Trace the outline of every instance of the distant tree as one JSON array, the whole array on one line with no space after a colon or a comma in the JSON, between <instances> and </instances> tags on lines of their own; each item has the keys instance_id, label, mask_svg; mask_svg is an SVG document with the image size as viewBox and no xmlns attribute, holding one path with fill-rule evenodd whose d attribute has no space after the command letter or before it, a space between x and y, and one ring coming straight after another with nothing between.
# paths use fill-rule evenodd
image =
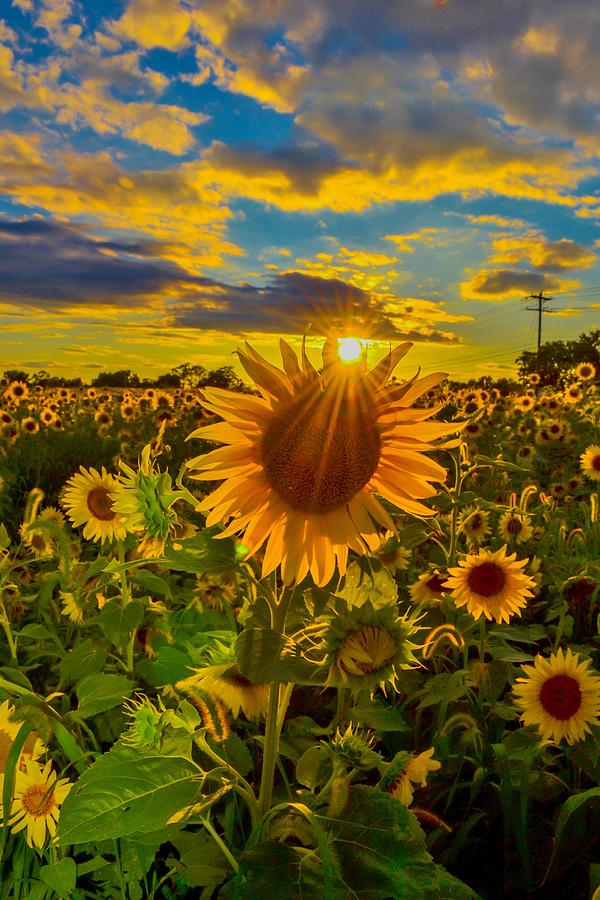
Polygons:
<instances>
[{"instance_id":1,"label":"distant tree","mask_svg":"<svg viewBox=\"0 0 600 900\"><path fill-rule=\"evenodd\" d=\"M208 372L198 383L197 387L211 386L225 389L233 391L244 392L248 390L246 385L235 373L233 367L228 365Z\"/></svg>"},{"instance_id":2,"label":"distant tree","mask_svg":"<svg viewBox=\"0 0 600 900\"><path fill-rule=\"evenodd\" d=\"M207 371L204 366L196 364L191 364L186 362L172 369L171 373L179 378L181 386L186 389L191 389L197 387L202 379L206 377Z\"/></svg>"},{"instance_id":3,"label":"distant tree","mask_svg":"<svg viewBox=\"0 0 600 900\"><path fill-rule=\"evenodd\" d=\"M181 387L181 378L172 371L157 377L153 383L153 386L164 389Z\"/></svg>"},{"instance_id":4,"label":"distant tree","mask_svg":"<svg viewBox=\"0 0 600 900\"><path fill-rule=\"evenodd\" d=\"M91 386L105 388L131 388L140 386L140 380L137 374L133 373L128 369L111 372L102 372L91 381Z\"/></svg>"},{"instance_id":5,"label":"distant tree","mask_svg":"<svg viewBox=\"0 0 600 900\"><path fill-rule=\"evenodd\" d=\"M539 366L540 384L544 386L563 387L569 379L571 371L579 364L585 362L593 364L600 373L600 329L594 329L588 334L582 333L577 340L547 342L540 346ZM520 378L525 379L537 370L537 352L525 351L516 360L519 370Z\"/></svg>"},{"instance_id":6,"label":"distant tree","mask_svg":"<svg viewBox=\"0 0 600 900\"><path fill-rule=\"evenodd\" d=\"M3 372L3 377L10 381L29 382L29 376L27 372L21 370L15 369L10 369Z\"/></svg>"}]
</instances>

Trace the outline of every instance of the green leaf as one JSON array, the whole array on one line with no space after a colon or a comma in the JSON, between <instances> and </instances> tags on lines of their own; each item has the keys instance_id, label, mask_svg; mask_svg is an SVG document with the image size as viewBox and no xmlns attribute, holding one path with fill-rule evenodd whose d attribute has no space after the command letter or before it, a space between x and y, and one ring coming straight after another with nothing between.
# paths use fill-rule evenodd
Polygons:
<instances>
[{"instance_id":1,"label":"green leaf","mask_svg":"<svg viewBox=\"0 0 600 900\"><path fill-rule=\"evenodd\" d=\"M278 632L269 628L246 628L238 637L235 644L235 655L241 673L252 681L258 683L265 683L278 680L277 663L286 639Z\"/></svg>"},{"instance_id":2,"label":"green leaf","mask_svg":"<svg viewBox=\"0 0 600 900\"><path fill-rule=\"evenodd\" d=\"M62 807L58 830L58 840L62 846L107 840L152 832L165 827L170 817L191 802L197 793L199 782L199 770L191 760L183 757L165 757L152 751L154 755L144 755L134 749L116 745L84 773L66 797Z\"/></svg>"},{"instance_id":3,"label":"green leaf","mask_svg":"<svg viewBox=\"0 0 600 900\"><path fill-rule=\"evenodd\" d=\"M191 657L186 653L178 648L163 644L159 649L155 660L143 659L136 665L136 673L150 685L154 687L173 684L177 681L189 676L192 663Z\"/></svg>"},{"instance_id":4,"label":"green leaf","mask_svg":"<svg viewBox=\"0 0 600 900\"><path fill-rule=\"evenodd\" d=\"M332 765L331 758L324 747L320 746L312 746L301 756L296 765L296 778L298 782L313 791L320 785L324 784L331 772Z\"/></svg>"},{"instance_id":5,"label":"green leaf","mask_svg":"<svg viewBox=\"0 0 600 900\"><path fill-rule=\"evenodd\" d=\"M100 672L104 667L107 657L105 652L95 647L92 639L87 639L77 645L64 656L59 663L60 681L61 686L72 684L90 675Z\"/></svg>"},{"instance_id":6,"label":"green leaf","mask_svg":"<svg viewBox=\"0 0 600 900\"><path fill-rule=\"evenodd\" d=\"M51 638L51 634L46 627L40 624L31 623L23 627L18 633L19 639L26 638L33 640L42 640Z\"/></svg>"},{"instance_id":7,"label":"green leaf","mask_svg":"<svg viewBox=\"0 0 600 900\"><path fill-rule=\"evenodd\" d=\"M88 675L78 683L75 688L79 703L78 709L72 714L75 719L85 719L123 704L123 699L130 696L135 686L133 682L125 676L105 673Z\"/></svg>"},{"instance_id":8,"label":"green leaf","mask_svg":"<svg viewBox=\"0 0 600 900\"><path fill-rule=\"evenodd\" d=\"M76 883L77 869L75 861L66 857L53 864L42 866L40 870L40 877L43 882L55 891L60 898L70 898L75 888Z\"/></svg>"},{"instance_id":9,"label":"green leaf","mask_svg":"<svg viewBox=\"0 0 600 900\"><path fill-rule=\"evenodd\" d=\"M522 626L514 625L506 626L494 625L490 632L490 637L499 638L504 641L513 641L519 643L534 643L547 637L547 631L542 625L534 625Z\"/></svg>"},{"instance_id":10,"label":"green leaf","mask_svg":"<svg viewBox=\"0 0 600 900\"><path fill-rule=\"evenodd\" d=\"M306 846L310 833L304 824L302 831L304 847L271 841L266 841L246 850L240 857L240 869L219 893L219 900L245 900L249 897L300 897L304 900L421 900L476 900L477 896L472 890L434 863L425 848L425 837L416 819L404 806L389 795L361 784L350 789L350 798L342 819L316 816L327 841L325 848L315 827L314 839ZM288 819L298 805L288 803L284 814Z\"/></svg>"},{"instance_id":11,"label":"green leaf","mask_svg":"<svg viewBox=\"0 0 600 900\"><path fill-rule=\"evenodd\" d=\"M470 687L465 682L466 670L457 670L456 672L450 673L441 673L430 678L425 684L422 690L423 698L419 704L418 709L422 709L439 703L447 705L451 701L459 699L466 694Z\"/></svg>"},{"instance_id":12,"label":"green leaf","mask_svg":"<svg viewBox=\"0 0 600 900\"><path fill-rule=\"evenodd\" d=\"M382 566L378 571L366 572L358 562L353 562L348 568L345 576L343 588L336 591L334 595L345 600L348 607L362 607L366 601L369 600L376 609L394 604L397 599L397 586L394 579L388 570Z\"/></svg>"},{"instance_id":13,"label":"green leaf","mask_svg":"<svg viewBox=\"0 0 600 900\"><path fill-rule=\"evenodd\" d=\"M208 740L209 746L235 770L242 776L246 776L252 771L253 763L252 757L243 740L233 731L226 740L220 744L216 744L212 741Z\"/></svg>"},{"instance_id":14,"label":"green leaf","mask_svg":"<svg viewBox=\"0 0 600 900\"><path fill-rule=\"evenodd\" d=\"M352 721L377 731L382 732L407 732L412 731L412 727L408 725L400 712L396 707L386 706L376 700L368 704L356 706L351 712L351 717Z\"/></svg>"},{"instance_id":15,"label":"green leaf","mask_svg":"<svg viewBox=\"0 0 600 900\"><path fill-rule=\"evenodd\" d=\"M11 543L9 534L4 524L0 522L0 552L7 550L10 546Z\"/></svg>"},{"instance_id":16,"label":"green leaf","mask_svg":"<svg viewBox=\"0 0 600 900\"><path fill-rule=\"evenodd\" d=\"M235 549L235 541L230 538L215 540L214 535L219 533L221 529L214 527L198 533L187 539L176 542L173 546L167 548L162 559L155 564L177 571L182 571L191 573L206 572L220 572L234 568L237 564Z\"/></svg>"},{"instance_id":17,"label":"green leaf","mask_svg":"<svg viewBox=\"0 0 600 900\"><path fill-rule=\"evenodd\" d=\"M180 832L180 833L170 840L179 853L179 860L169 859L169 864L174 866L186 885L190 887L215 887L222 883L231 870L221 851L210 836L205 832Z\"/></svg>"},{"instance_id":18,"label":"green leaf","mask_svg":"<svg viewBox=\"0 0 600 900\"><path fill-rule=\"evenodd\" d=\"M156 594L162 596L169 593L169 585L164 579L152 573L141 569L136 569L129 576L129 581L140 585L151 594Z\"/></svg>"},{"instance_id":19,"label":"green leaf","mask_svg":"<svg viewBox=\"0 0 600 900\"><path fill-rule=\"evenodd\" d=\"M548 867L549 873L558 854L568 855L570 862L574 862L577 857L582 858L590 851L585 839L588 835L597 834L600 824L600 787L596 787L569 797L562 806L556 822L554 849Z\"/></svg>"},{"instance_id":20,"label":"green leaf","mask_svg":"<svg viewBox=\"0 0 600 900\"><path fill-rule=\"evenodd\" d=\"M132 633L141 623L144 615L145 607L140 600L132 600L123 607L119 600L114 599L106 603L102 608L99 614L99 623L106 637L117 647L125 645Z\"/></svg>"}]
</instances>

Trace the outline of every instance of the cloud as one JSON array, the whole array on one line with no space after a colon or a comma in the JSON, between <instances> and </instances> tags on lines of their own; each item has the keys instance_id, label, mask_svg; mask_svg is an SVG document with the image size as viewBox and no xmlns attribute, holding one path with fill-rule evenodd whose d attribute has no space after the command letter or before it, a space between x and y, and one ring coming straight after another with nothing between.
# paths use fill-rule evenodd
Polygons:
<instances>
[{"instance_id":1,"label":"cloud","mask_svg":"<svg viewBox=\"0 0 600 900\"><path fill-rule=\"evenodd\" d=\"M557 272L569 269L580 268L589 268L595 263L597 256L590 248L566 238L555 241L550 241L537 232L531 232L521 235L495 238L492 245L493 251L488 261L495 263L518 263L526 260L539 269Z\"/></svg>"},{"instance_id":2,"label":"cloud","mask_svg":"<svg viewBox=\"0 0 600 900\"><path fill-rule=\"evenodd\" d=\"M179 50L188 43L187 33L191 23L191 14L176 0L130 0L125 11L120 19L112 22L108 26L112 34L126 41L134 42L145 49L161 48L173 51Z\"/></svg>"},{"instance_id":3,"label":"cloud","mask_svg":"<svg viewBox=\"0 0 600 900\"><path fill-rule=\"evenodd\" d=\"M301 334L311 322L316 334L325 334L331 329L375 340L426 340L444 343L458 342L454 335L431 328L421 318L415 328L409 323L416 303L392 295L380 296L335 278L322 278L293 271L276 275L264 288L245 284L235 286L207 280L206 286L185 302L168 305L170 326L216 330L240 335L254 332L272 334Z\"/></svg>"},{"instance_id":4,"label":"cloud","mask_svg":"<svg viewBox=\"0 0 600 900\"><path fill-rule=\"evenodd\" d=\"M512 297L519 297L541 291L548 292L570 289L580 286L578 281L562 281L552 276L536 272L507 269L482 270L460 285L462 298L469 299L500 300Z\"/></svg>"},{"instance_id":5,"label":"cloud","mask_svg":"<svg viewBox=\"0 0 600 900\"><path fill-rule=\"evenodd\" d=\"M0 219L0 301L56 312L68 310L74 306L86 308L120 305L124 301L131 306L147 307L167 289L180 289L197 281L172 263L147 259L144 244L99 240L89 236L79 227L40 218L10 220Z\"/></svg>"}]
</instances>

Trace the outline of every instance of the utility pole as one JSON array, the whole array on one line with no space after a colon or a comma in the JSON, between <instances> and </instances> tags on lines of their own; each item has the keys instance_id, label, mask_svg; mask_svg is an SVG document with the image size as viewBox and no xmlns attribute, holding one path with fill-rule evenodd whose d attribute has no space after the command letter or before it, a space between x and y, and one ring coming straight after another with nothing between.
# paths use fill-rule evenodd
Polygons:
<instances>
[{"instance_id":1,"label":"utility pole","mask_svg":"<svg viewBox=\"0 0 600 900\"><path fill-rule=\"evenodd\" d=\"M538 325L537 348L536 371L539 376L540 370L540 356L541 346L542 324L542 314L546 311L544 304L553 299L552 297L543 297L543 291L541 291L536 295L532 294L525 298L525 300L538 300L537 306L531 307L525 307L526 310L533 311L538 313Z\"/></svg>"}]
</instances>

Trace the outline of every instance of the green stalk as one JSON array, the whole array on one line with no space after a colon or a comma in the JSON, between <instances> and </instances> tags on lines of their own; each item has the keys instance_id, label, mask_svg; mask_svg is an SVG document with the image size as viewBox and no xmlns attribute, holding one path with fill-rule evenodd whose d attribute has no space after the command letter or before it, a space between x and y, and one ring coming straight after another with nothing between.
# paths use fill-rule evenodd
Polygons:
<instances>
[{"instance_id":1,"label":"green stalk","mask_svg":"<svg viewBox=\"0 0 600 900\"><path fill-rule=\"evenodd\" d=\"M277 724L279 705L279 683L274 683L270 685L263 751L263 760L259 798L259 813L262 818L271 809L274 775L278 751L279 735Z\"/></svg>"}]
</instances>

